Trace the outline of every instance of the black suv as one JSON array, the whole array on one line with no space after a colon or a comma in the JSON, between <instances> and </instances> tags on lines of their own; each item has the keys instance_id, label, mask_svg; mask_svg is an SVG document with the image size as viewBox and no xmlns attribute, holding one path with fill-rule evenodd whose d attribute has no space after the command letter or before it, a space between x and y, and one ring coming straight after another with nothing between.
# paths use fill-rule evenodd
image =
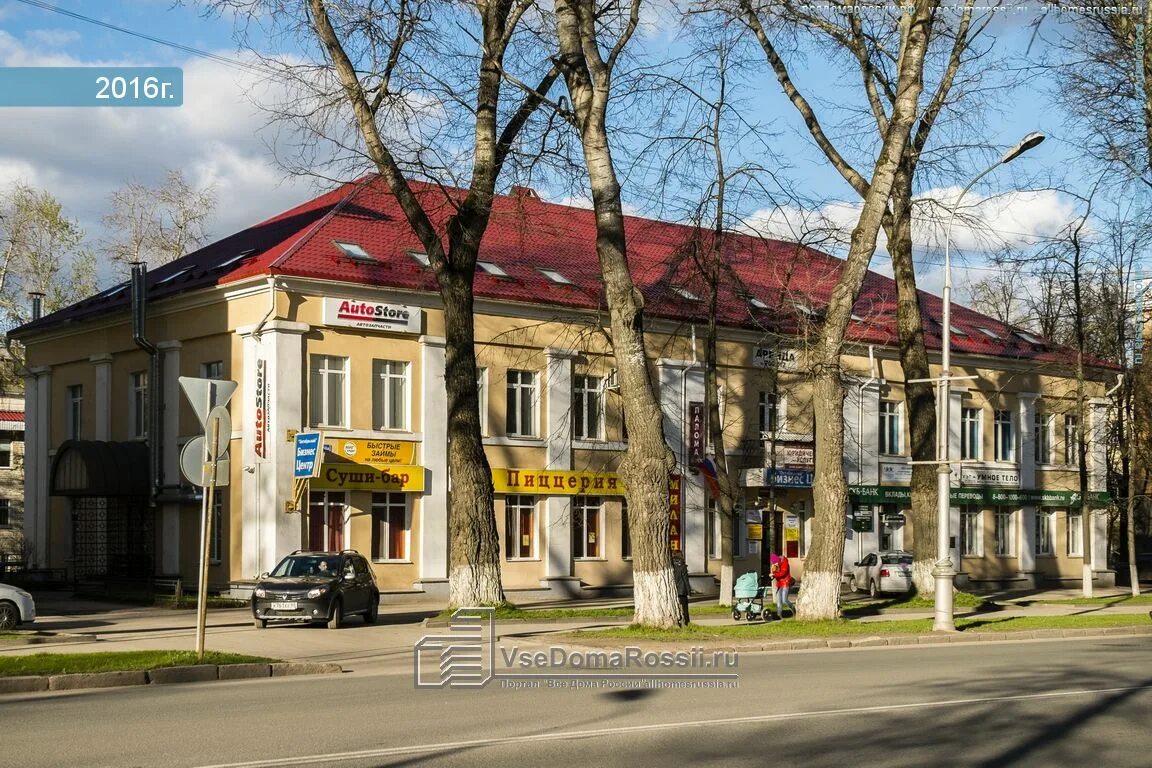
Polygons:
<instances>
[{"instance_id":1,"label":"black suv","mask_svg":"<svg viewBox=\"0 0 1152 768\"><path fill-rule=\"evenodd\" d=\"M367 624L375 623L378 617L379 593L372 570L364 557L353 549L340 552L311 552L297 551L285 557L272 572L261 575L253 592L251 603L255 627L264 628L270 620L280 620L326 624L331 629L339 628L347 616L361 614Z\"/></svg>"}]
</instances>

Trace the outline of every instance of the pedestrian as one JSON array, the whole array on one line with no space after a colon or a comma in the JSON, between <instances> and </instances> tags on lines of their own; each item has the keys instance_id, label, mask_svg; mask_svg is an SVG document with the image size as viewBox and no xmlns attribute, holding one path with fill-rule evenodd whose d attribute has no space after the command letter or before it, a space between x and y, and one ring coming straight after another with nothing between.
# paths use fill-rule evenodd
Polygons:
<instances>
[{"instance_id":1,"label":"pedestrian","mask_svg":"<svg viewBox=\"0 0 1152 768\"><path fill-rule=\"evenodd\" d=\"M689 602L690 584L688 571L682 551L674 550L672 554L672 561L676 588L681 607L682 621L682 626L686 626L690 623L689 614Z\"/></svg>"},{"instance_id":2,"label":"pedestrian","mask_svg":"<svg viewBox=\"0 0 1152 768\"><path fill-rule=\"evenodd\" d=\"M783 611L786 605L791 614L795 617L795 610L788 598L789 591L793 581L790 572L790 565L787 557L772 554L770 559L771 565L771 574L773 578L775 589L775 599L777 616L782 619L784 615Z\"/></svg>"}]
</instances>

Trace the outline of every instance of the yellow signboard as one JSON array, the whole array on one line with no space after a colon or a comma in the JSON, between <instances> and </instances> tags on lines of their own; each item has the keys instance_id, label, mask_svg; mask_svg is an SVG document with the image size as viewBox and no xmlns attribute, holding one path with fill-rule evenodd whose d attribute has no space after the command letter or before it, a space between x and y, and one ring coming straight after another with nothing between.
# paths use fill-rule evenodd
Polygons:
<instances>
[{"instance_id":1,"label":"yellow signboard","mask_svg":"<svg viewBox=\"0 0 1152 768\"><path fill-rule=\"evenodd\" d=\"M326 449L345 460L360 464L380 468L396 465L411 465L414 459L416 442L407 441L352 438L336 438L330 437L325 440Z\"/></svg>"},{"instance_id":2,"label":"yellow signboard","mask_svg":"<svg viewBox=\"0 0 1152 768\"><path fill-rule=\"evenodd\" d=\"M319 476L310 481L311 490L358 490L420 492L425 491L425 468L420 466L398 465L378 467L338 462L330 462L322 465Z\"/></svg>"},{"instance_id":3,"label":"yellow signboard","mask_svg":"<svg viewBox=\"0 0 1152 768\"><path fill-rule=\"evenodd\" d=\"M798 542L800 537L800 532L798 528L784 528L784 537L785 541L794 541Z\"/></svg>"},{"instance_id":4,"label":"yellow signboard","mask_svg":"<svg viewBox=\"0 0 1152 768\"><path fill-rule=\"evenodd\" d=\"M749 523L747 526L747 539L755 541L759 541L762 540L763 534L763 524L757 524Z\"/></svg>"},{"instance_id":5,"label":"yellow signboard","mask_svg":"<svg viewBox=\"0 0 1152 768\"><path fill-rule=\"evenodd\" d=\"M603 473L561 470L538 470L494 468L491 473L495 492L503 494L582 495L595 495L620 496L624 495L624 488L616 473Z\"/></svg>"}]
</instances>

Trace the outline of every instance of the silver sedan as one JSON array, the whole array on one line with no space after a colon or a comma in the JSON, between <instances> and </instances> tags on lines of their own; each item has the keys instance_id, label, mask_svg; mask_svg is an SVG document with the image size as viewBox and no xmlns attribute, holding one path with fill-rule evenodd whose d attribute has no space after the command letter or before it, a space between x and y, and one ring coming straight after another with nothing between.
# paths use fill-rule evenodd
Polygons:
<instances>
[{"instance_id":1,"label":"silver sedan","mask_svg":"<svg viewBox=\"0 0 1152 768\"><path fill-rule=\"evenodd\" d=\"M866 591L874 597L881 593L904 593L913 591L912 567L913 557L911 553L903 551L872 552L855 564L849 578L848 588L853 591Z\"/></svg>"}]
</instances>

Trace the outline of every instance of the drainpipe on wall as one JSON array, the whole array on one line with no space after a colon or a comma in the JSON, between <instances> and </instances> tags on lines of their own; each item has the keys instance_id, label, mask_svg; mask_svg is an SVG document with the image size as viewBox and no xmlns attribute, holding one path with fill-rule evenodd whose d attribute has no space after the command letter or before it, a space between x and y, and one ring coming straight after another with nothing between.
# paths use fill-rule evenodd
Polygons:
<instances>
[{"instance_id":1,"label":"drainpipe on wall","mask_svg":"<svg viewBox=\"0 0 1152 768\"><path fill-rule=\"evenodd\" d=\"M274 275L269 275L268 279L269 299L269 307L268 311L265 315L258 323L252 333L255 338L258 339L263 328L276 311L276 288L275 281L276 279Z\"/></svg>"},{"instance_id":2,"label":"drainpipe on wall","mask_svg":"<svg viewBox=\"0 0 1152 768\"><path fill-rule=\"evenodd\" d=\"M864 412L863 403L863 393L866 388L878 380L873 345L869 345L869 377L858 386L858 422L857 439L858 443L857 482L863 485L863 458L864 452L863 429ZM863 543L860 535L853 535L857 542L858 554L856 560L862 559ZM877 454L877 482L879 482L879 454Z\"/></svg>"},{"instance_id":3,"label":"drainpipe on wall","mask_svg":"<svg viewBox=\"0 0 1152 768\"><path fill-rule=\"evenodd\" d=\"M158 348L145 337L146 303L146 263L138 262L132 264L131 277L131 302L133 337L135 344L150 356L148 387L148 436L150 467L150 502L154 505L163 481L162 448L162 416L163 408L162 363Z\"/></svg>"}]
</instances>

